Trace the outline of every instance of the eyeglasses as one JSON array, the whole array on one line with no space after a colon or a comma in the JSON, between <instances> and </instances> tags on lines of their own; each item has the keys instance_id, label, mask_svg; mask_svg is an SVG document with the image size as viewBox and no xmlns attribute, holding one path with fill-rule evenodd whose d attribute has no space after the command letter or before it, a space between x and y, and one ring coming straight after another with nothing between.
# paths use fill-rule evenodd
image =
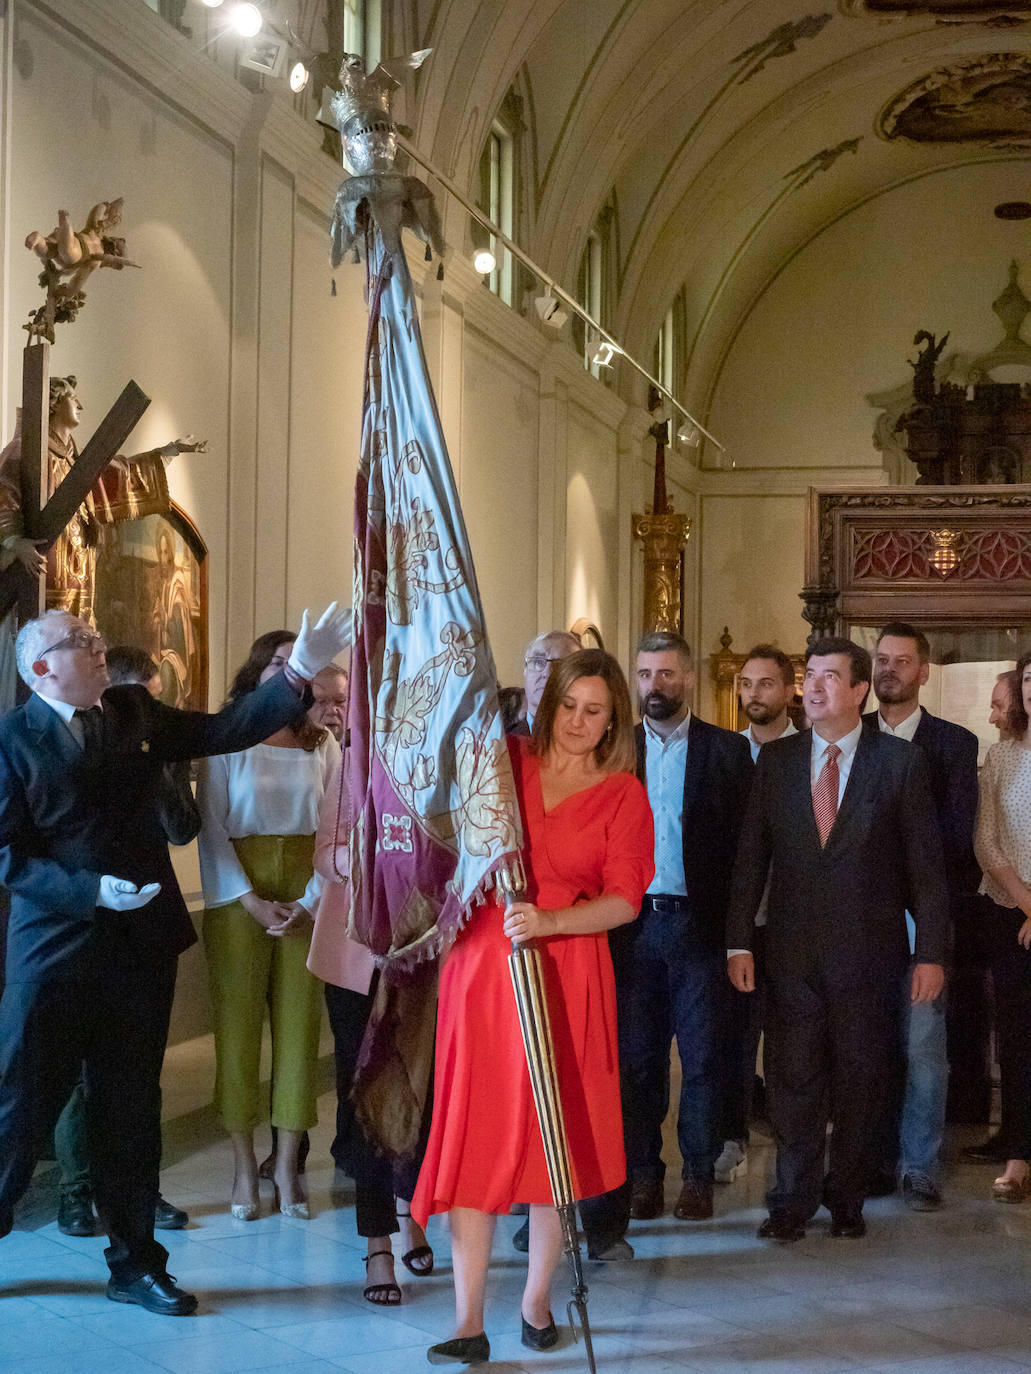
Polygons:
<instances>
[{"instance_id":1,"label":"eyeglasses","mask_svg":"<svg viewBox=\"0 0 1031 1374\"><path fill-rule=\"evenodd\" d=\"M535 672L541 672L547 670L551 664L561 661L567 655L558 655L551 657L540 654L535 654L528 657L524 660L525 666Z\"/></svg>"},{"instance_id":2,"label":"eyeglasses","mask_svg":"<svg viewBox=\"0 0 1031 1374\"><path fill-rule=\"evenodd\" d=\"M42 658L47 654L55 650L68 648L87 649L94 652L105 652L108 646L103 636L86 630L74 630L60 640L39 653L38 657Z\"/></svg>"}]
</instances>

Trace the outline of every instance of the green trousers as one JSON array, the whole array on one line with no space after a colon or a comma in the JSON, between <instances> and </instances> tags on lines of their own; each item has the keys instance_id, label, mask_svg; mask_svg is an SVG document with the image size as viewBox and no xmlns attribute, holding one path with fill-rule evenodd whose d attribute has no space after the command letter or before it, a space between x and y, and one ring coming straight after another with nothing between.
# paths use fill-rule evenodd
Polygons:
<instances>
[{"instance_id":1,"label":"green trousers","mask_svg":"<svg viewBox=\"0 0 1031 1374\"><path fill-rule=\"evenodd\" d=\"M274 1127L301 1132L317 1124L316 1078L323 986L306 968L311 932L278 938L269 935L237 901L207 910L203 927L216 1050L215 1104L228 1131L250 1131L265 1118L266 1110L260 1089L260 1057L264 1017L268 1010L272 1040L271 1119ZM237 855L258 897L290 902L301 897L313 870L313 836L253 836L233 841Z\"/></svg>"}]
</instances>

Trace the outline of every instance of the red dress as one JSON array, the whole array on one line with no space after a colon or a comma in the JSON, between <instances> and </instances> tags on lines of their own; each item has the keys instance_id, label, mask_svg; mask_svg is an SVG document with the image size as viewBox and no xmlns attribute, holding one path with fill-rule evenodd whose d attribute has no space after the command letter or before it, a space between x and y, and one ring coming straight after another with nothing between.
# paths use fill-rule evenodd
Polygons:
<instances>
[{"instance_id":1,"label":"red dress","mask_svg":"<svg viewBox=\"0 0 1031 1374\"><path fill-rule=\"evenodd\" d=\"M457 940L442 969L435 1060L435 1098L429 1140L411 1209L422 1224L430 1214L460 1207L506 1214L514 1202L551 1204L552 1197L522 1043L507 959L512 946L502 932L502 910L493 902L478 910ZM626 1177L619 1088L614 980L606 933L551 937L540 941L576 1197L589 1198L618 1186ZM527 739L508 739L522 812L529 899L546 911L607 895L621 895L637 910L653 873L653 824L645 789L634 776L621 772L569 797L545 814L536 757Z\"/></svg>"}]
</instances>

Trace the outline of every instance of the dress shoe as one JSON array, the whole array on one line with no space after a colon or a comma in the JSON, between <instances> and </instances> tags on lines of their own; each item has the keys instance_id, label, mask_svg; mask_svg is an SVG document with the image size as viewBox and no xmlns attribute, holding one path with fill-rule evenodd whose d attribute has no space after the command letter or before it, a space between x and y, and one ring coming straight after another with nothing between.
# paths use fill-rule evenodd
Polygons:
<instances>
[{"instance_id":1,"label":"dress shoe","mask_svg":"<svg viewBox=\"0 0 1031 1374\"><path fill-rule=\"evenodd\" d=\"M552 1318L544 1328L533 1327L523 1316L521 1341L524 1346L537 1351L545 1351L553 1348L559 1341L558 1331Z\"/></svg>"},{"instance_id":2,"label":"dress shoe","mask_svg":"<svg viewBox=\"0 0 1031 1374\"><path fill-rule=\"evenodd\" d=\"M748 1166L746 1150L738 1140L729 1140L724 1142L723 1148L714 1165L714 1179L716 1183L728 1184L746 1175Z\"/></svg>"},{"instance_id":3,"label":"dress shoe","mask_svg":"<svg viewBox=\"0 0 1031 1374\"><path fill-rule=\"evenodd\" d=\"M189 1216L187 1212L174 1206L159 1194L155 1206L154 1225L156 1229L169 1230L177 1230L182 1229L189 1223Z\"/></svg>"},{"instance_id":4,"label":"dress shoe","mask_svg":"<svg viewBox=\"0 0 1031 1374\"><path fill-rule=\"evenodd\" d=\"M665 1210L662 1180L651 1179L634 1182L632 1186L630 1216L636 1220L650 1220L660 1218Z\"/></svg>"},{"instance_id":5,"label":"dress shoe","mask_svg":"<svg viewBox=\"0 0 1031 1374\"><path fill-rule=\"evenodd\" d=\"M904 1175L902 1182L902 1190L904 1201L910 1210L918 1212L934 1211L942 1207L942 1196L940 1190L928 1176L919 1172L912 1172Z\"/></svg>"},{"instance_id":6,"label":"dress shoe","mask_svg":"<svg viewBox=\"0 0 1031 1374\"><path fill-rule=\"evenodd\" d=\"M459 1337L431 1346L427 1352L427 1361L432 1364L474 1364L486 1362L490 1357L490 1349L489 1340L484 1332L470 1337Z\"/></svg>"},{"instance_id":7,"label":"dress shoe","mask_svg":"<svg viewBox=\"0 0 1031 1374\"><path fill-rule=\"evenodd\" d=\"M588 1257L591 1261L601 1263L613 1263L632 1260L634 1256L634 1251L631 1245L624 1239L620 1239L598 1250L593 1250L588 1246Z\"/></svg>"},{"instance_id":8,"label":"dress shoe","mask_svg":"<svg viewBox=\"0 0 1031 1374\"><path fill-rule=\"evenodd\" d=\"M59 1231L63 1234L78 1237L93 1237L96 1233L96 1222L94 1214L91 1194L87 1190L77 1189L59 1195L57 1222Z\"/></svg>"},{"instance_id":9,"label":"dress shoe","mask_svg":"<svg viewBox=\"0 0 1031 1374\"><path fill-rule=\"evenodd\" d=\"M876 1198L892 1196L897 1190L897 1180L895 1170L887 1166L878 1166L872 1170L865 1185L864 1191L866 1198Z\"/></svg>"},{"instance_id":10,"label":"dress shoe","mask_svg":"<svg viewBox=\"0 0 1031 1374\"><path fill-rule=\"evenodd\" d=\"M962 1151L963 1158L971 1162L982 1163L1005 1163L1009 1156L1007 1142L1003 1140L1001 1133L996 1132L983 1141L971 1146L965 1147Z\"/></svg>"},{"instance_id":11,"label":"dress shoe","mask_svg":"<svg viewBox=\"0 0 1031 1374\"><path fill-rule=\"evenodd\" d=\"M674 1209L674 1216L681 1220L704 1220L712 1218L714 1213L713 1202L713 1184L692 1179L685 1179L682 1190Z\"/></svg>"},{"instance_id":12,"label":"dress shoe","mask_svg":"<svg viewBox=\"0 0 1031 1374\"><path fill-rule=\"evenodd\" d=\"M854 1239L862 1238L866 1233L866 1226L861 1211L849 1209L832 1213L830 1231L831 1237Z\"/></svg>"},{"instance_id":13,"label":"dress shoe","mask_svg":"<svg viewBox=\"0 0 1031 1374\"><path fill-rule=\"evenodd\" d=\"M290 1203L282 1201L279 1186L273 1180L274 1198L276 1208L280 1213L288 1218L310 1220L310 1208L307 1200L303 1198L297 1201Z\"/></svg>"},{"instance_id":14,"label":"dress shoe","mask_svg":"<svg viewBox=\"0 0 1031 1374\"><path fill-rule=\"evenodd\" d=\"M772 1213L760 1225L757 1231L757 1237L761 1239L769 1239L781 1244L790 1244L805 1238L805 1224L792 1216L782 1213Z\"/></svg>"},{"instance_id":15,"label":"dress shoe","mask_svg":"<svg viewBox=\"0 0 1031 1374\"><path fill-rule=\"evenodd\" d=\"M193 1314L197 1307L197 1298L177 1287L173 1277L162 1271L142 1275L131 1281L122 1284L111 1277L107 1286L107 1298L116 1302L139 1305L149 1311L160 1315L181 1316Z\"/></svg>"},{"instance_id":16,"label":"dress shoe","mask_svg":"<svg viewBox=\"0 0 1031 1374\"><path fill-rule=\"evenodd\" d=\"M512 1245L515 1250L520 1253L528 1253L529 1247L529 1221L528 1217L513 1234L512 1239Z\"/></svg>"}]
</instances>

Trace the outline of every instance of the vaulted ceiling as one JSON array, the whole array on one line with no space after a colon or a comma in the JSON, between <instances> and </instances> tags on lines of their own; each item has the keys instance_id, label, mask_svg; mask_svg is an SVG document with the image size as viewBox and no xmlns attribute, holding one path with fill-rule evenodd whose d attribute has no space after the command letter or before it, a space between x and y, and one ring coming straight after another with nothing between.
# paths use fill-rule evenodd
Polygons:
<instances>
[{"instance_id":1,"label":"vaulted ceiling","mask_svg":"<svg viewBox=\"0 0 1031 1374\"><path fill-rule=\"evenodd\" d=\"M511 87L521 93L529 143L530 183L520 236L528 252L571 288L587 234L603 205L614 205L618 288L610 325L631 351L646 358L674 293L684 287L692 372L702 377L760 294L792 256L829 224L898 185L972 161L1029 160L1031 140L1031 79L1022 65L1031 51L1031 2L1007 5L947 0L908 4L895 0L428 0L400 5L393 40L435 49L419 77L412 121L417 145L439 166L475 193L477 160L494 115ZM897 113L918 102L925 86L933 108L916 135L901 136ZM452 203L445 226L452 242L462 239L461 212Z\"/></svg>"}]
</instances>

